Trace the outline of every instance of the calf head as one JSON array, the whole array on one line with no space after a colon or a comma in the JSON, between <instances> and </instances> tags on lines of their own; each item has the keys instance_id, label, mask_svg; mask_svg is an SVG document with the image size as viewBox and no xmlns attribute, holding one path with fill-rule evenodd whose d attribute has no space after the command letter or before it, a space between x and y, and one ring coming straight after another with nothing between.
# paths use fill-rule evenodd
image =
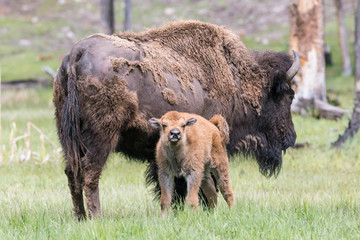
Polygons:
<instances>
[{"instance_id":1,"label":"calf head","mask_svg":"<svg viewBox=\"0 0 360 240\"><path fill-rule=\"evenodd\" d=\"M176 147L181 143L185 143L186 137L186 133L185 128L192 125L196 123L197 119L193 117L187 118L183 116L179 113L175 111L171 111L162 116L160 119L152 118L148 120L149 124L152 126L160 129L160 139L165 146Z\"/></svg>"}]
</instances>

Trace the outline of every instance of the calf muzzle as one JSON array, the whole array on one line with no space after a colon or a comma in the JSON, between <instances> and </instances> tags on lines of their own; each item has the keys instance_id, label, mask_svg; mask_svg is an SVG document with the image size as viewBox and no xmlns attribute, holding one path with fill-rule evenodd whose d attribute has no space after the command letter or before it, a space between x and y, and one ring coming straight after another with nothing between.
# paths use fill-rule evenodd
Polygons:
<instances>
[{"instance_id":1,"label":"calf muzzle","mask_svg":"<svg viewBox=\"0 0 360 240\"><path fill-rule=\"evenodd\" d=\"M168 138L170 142L174 143L180 140L181 138L181 133L179 129L175 128L176 129L172 129L169 133Z\"/></svg>"}]
</instances>

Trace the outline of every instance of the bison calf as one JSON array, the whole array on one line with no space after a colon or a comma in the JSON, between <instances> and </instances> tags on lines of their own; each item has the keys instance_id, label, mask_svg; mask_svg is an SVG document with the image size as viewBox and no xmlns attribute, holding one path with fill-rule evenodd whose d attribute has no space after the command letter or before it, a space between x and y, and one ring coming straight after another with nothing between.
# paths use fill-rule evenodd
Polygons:
<instances>
[{"instance_id":1,"label":"bison calf","mask_svg":"<svg viewBox=\"0 0 360 240\"><path fill-rule=\"evenodd\" d=\"M187 185L187 191L186 202L196 210L199 204L198 192L201 188L212 209L217 203L217 194L212 177L213 175L224 198L230 207L234 205L234 198L229 177L228 164L228 159L225 145L228 141L228 126L224 118L220 115L216 115L209 121L198 115L171 111L162 116L161 119L150 118L149 122L152 126L160 128L160 139L157 144L156 151L156 161L158 165L158 174L161 191L161 207L162 215L170 207L174 189L174 177L184 177Z\"/></svg>"}]
</instances>

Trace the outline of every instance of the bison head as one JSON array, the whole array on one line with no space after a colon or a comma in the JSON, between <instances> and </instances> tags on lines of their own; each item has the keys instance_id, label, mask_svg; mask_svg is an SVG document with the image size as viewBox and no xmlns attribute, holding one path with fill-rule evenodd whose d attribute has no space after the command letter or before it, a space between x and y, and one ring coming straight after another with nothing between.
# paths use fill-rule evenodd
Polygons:
<instances>
[{"instance_id":1,"label":"bison head","mask_svg":"<svg viewBox=\"0 0 360 240\"><path fill-rule=\"evenodd\" d=\"M263 97L260 102L261 108L260 114L247 114L243 120L247 122L238 123L248 126L246 128L239 126L240 131L235 135L242 140L233 143L237 150L244 150L249 153L252 153L256 158L260 168L260 172L264 175L268 177L273 175L277 176L282 166L282 152L285 152L287 148L294 145L296 138L294 127L292 120L290 107L294 96L294 92L291 88L291 81L299 69L300 63L298 54L294 50L294 60L293 62L288 54L271 52L262 53L254 52L255 58L262 69L266 72L267 80L267 86L263 93Z\"/></svg>"},{"instance_id":2,"label":"bison head","mask_svg":"<svg viewBox=\"0 0 360 240\"><path fill-rule=\"evenodd\" d=\"M175 148L186 141L186 136L185 127L190 126L196 123L197 119L193 117L186 119L181 116L178 112L172 111L162 116L161 119L151 118L149 121L150 125L157 128L160 128L160 141L166 146L173 148Z\"/></svg>"}]
</instances>

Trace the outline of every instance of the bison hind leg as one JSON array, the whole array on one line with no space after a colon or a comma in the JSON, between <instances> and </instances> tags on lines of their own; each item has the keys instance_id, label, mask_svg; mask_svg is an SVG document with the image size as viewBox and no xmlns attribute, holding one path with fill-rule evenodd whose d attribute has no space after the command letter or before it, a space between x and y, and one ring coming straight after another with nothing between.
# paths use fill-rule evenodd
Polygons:
<instances>
[{"instance_id":1,"label":"bison hind leg","mask_svg":"<svg viewBox=\"0 0 360 240\"><path fill-rule=\"evenodd\" d=\"M79 221L81 220L85 220L86 218L86 214L84 206L83 195L83 193L81 185L81 180L79 176L76 180L74 177L74 174L69 165L67 165L65 171L66 176L67 174L68 180L68 184L72 198L73 205L74 207L74 211L75 215Z\"/></svg>"},{"instance_id":2,"label":"bison hind leg","mask_svg":"<svg viewBox=\"0 0 360 240\"><path fill-rule=\"evenodd\" d=\"M84 158L83 163L84 164L83 169L83 187L85 194L87 207L90 219L98 217L101 217L101 210L99 194L99 184L100 176L111 149L111 145L103 141L101 146L91 148L87 153Z\"/></svg>"}]
</instances>

